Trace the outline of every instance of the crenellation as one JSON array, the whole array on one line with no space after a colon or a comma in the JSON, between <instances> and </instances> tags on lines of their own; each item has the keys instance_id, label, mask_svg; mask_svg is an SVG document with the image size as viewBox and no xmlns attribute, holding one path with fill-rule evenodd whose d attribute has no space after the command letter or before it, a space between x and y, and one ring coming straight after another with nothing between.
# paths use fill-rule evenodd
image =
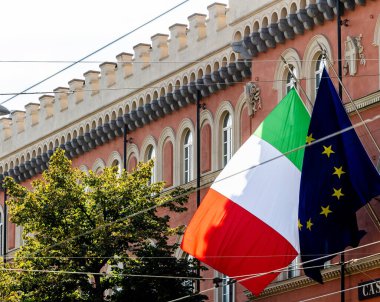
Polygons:
<instances>
[{"instance_id":1,"label":"crenellation","mask_svg":"<svg viewBox=\"0 0 380 302\"><path fill-rule=\"evenodd\" d=\"M70 92L69 88L65 87L57 87L57 88L53 90L55 95L54 108L55 106L54 112L59 112L64 111L68 109L68 96Z\"/></svg>"},{"instance_id":2,"label":"crenellation","mask_svg":"<svg viewBox=\"0 0 380 302\"><path fill-rule=\"evenodd\" d=\"M169 35L165 34L161 34L159 33L151 37L152 45L152 61L155 62L159 61L168 57L169 53L169 47L168 43Z\"/></svg>"},{"instance_id":3,"label":"crenellation","mask_svg":"<svg viewBox=\"0 0 380 302\"><path fill-rule=\"evenodd\" d=\"M113 62L103 62L103 63L99 65L101 71L100 74L100 83L101 89L105 89L111 87L115 84L116 80L116 74L117 64Z\"/></svg>"},{"instance_id":4,"label":"crenellation","mask_svg":"<svg viewBox=\"0 0 380 302\"><path fill-rule=\"evenodd\" d=\"M54 112L53 110L55 109L53 108L54 102L54 96L48 95L43 95L39 98L40 104L40 115L41 119L40 120L48 119L52 117Z\"/></svg>"},{"instance_id":5,"label":"crenellation","mask_svg":"<svg viewBox=\"0 0 380 302\"><path fill-rule=\"evenodd\" d=\"M188 37L189 41L198 41L202 40L206 38L206 17L208 17L204 14L200 14L196 13L188 17L189 22L189 26Z\"/></svg>"},{"instance_id":6,"label":"crenellation","mask_svg":"<svg viewBox=\"0 0 380 302\"><path fill-rule=\"evenodd\" d=\"M0 119L0 133L2 133L2 138L4 141L10 138L11 138L12 134L11 123L12 125L12 119L10 118L6 118L4 117Z\"/></svg>"},{"instance_id":7,"label":"crenellation","mask_svg":"<svg viewBox=\"0 0 380 302\"><path fill-rule=\"evenodd\" d=\"M26 115L25 119L26 119L25 125L26 123L26 129L30 129L35 125L39 123L39 118L40 104L36 103L27 103L29 104L25 105Z\"/></svg>"},{"instance_id":8,"label":"crenellation","mask_svg":"<svg viewBox=\"0 0 380 302\"><path fill-rule=\"evenodd\" d=\"M207 7L209 13L209 17L207 21L207 36L210 36L221 30L227 26L226 17L226 13L227 5L222 3L213 3Z\"/></svg>"},{"instance_id":9,"label":"crenellation","mask_svg":"<svg viewBox=\"0 0 380 302\"><path fill-rule=\"evenodd\" d=\"M12 123L12 133L17 134L23 132L25 129L25 119L26 115L25 111L17 110L13 111L12 110L10 117L11 115Z\"/></svg>"},{"instance_id":10,"label":"crenellation","mask_svg":"<svg viewBox=\"0 0 380 302\"><path fill-rule=\"evenodd\" d=\"M170 32L169 55L175 57L175 54L179 51L184 49L187 45L187 25L177 23L169 27Z\"/></svg>"},{"instance_id":11,"label":"crenellation","mask_svg":"<svg viewBox=\"0 0 380 302\"><path fill-rule=\"evenodd\" d=\"M69 96L69 108L71 104L75 104L79 103L83 101L84 95L83 89L85 81L80 79L72 79L72 80L68 82L70 89L71 93L72 92Z\"/></svg>"},{"instance_id":12,"label":"crenellation","mask_svg":"<svg viewBox=\"0 0 380 302\"><path fill-rule=\"evenodd\" d=\"M100 72L98 71L90 70L86 72L83 75L85 79L84 90L84 99L87 100L91 100L91 97L99 93L100 86L100 82L99 78L100 76Z\"/></svg>"},{"instance_id":13,"label":"crenellation","mask_svg":"<svg viewBox=\"0 0 380 302\"><path fill-rule=\"evenodd\" d=\"M133 54L123 52L116 56L118 67L118 73L119 71L124 79L131 76L133 73L133 66L132 62Z\"/></svg>"},{"instance_id":14,"label":"crenellation","mask_svg":"<svg viewBox=\"0 0 380 302\"><path fill-rule=\"evenodd\" d=\"M140 43L133 47L135 55L134 56L134 65L137 66L141 66L140 69L144 69L150 66L150 60L151 46L150 44Z\"/></svg>"}]
</instances>

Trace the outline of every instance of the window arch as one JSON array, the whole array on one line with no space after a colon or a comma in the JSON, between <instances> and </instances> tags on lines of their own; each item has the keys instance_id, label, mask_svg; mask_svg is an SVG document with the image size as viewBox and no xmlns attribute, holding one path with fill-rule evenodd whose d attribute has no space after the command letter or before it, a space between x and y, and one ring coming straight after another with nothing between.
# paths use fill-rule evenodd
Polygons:
<instances>
[{"instance_id":1,"label":"window arch","mask_svg":"<svg viewBox=\"0 0 380 302\"><path fill-rule=\"evenodd\" d=\"M224 168L230 159L231 159L232 155L232 119L231 115L227 112L224 117L223 119L222 130L222 165Z\"/></svg>"},{"instance_id":2,"label":"window arch","mask_svg":"<svg viewBox=\"0 0 380 302\"><path fill-rule=\"evenodd\" d=\"M322 53L321 46L325 51L327 56L331 62L333 61L332 52L330 45L327 39L322 35L316 35L311 39L306 47L304 57L303 74L306 79L306 92L311 102L314 103L317 89L319 84L320 78L318 80L317 77L319 68L323 69L322 62L328 70L328 64L322 60Z\"/></svg>"},{"instance_id":3,"label":"window arch","mask_svg":"<svg viewBox=\"0 0 380 302\"><path fill-rule=\"evenodd\" d=\"M108 167L112 167L116 166L118 169L118 174L120 177L122 170L122 159L120 153L116 151L113 151L110 155L108 159L107 164Z\"/></svg>"},{"instance_id":4,"label":"window arch","mask_svg":"<svg viewBox=\"0 0 380 302\"><path fill-rule=\"evenodd\" d=\"M297 71L293 64L289 64L289 67L287 67L286 86L286 94L289 93L292 88L297 88Z\"/></svg>"},{"instance_id":5,"label":"window arch","mask_svg":"<svg viewBox=\"0 0 380 302\"><path fill-rule=\"evenodd\" d=\"M301 61L299 55L295 49L290 48L286 50L280 55L285 59L287 65L280 59L276 67L274 82L274 87L272 87L278 91L278 101L282 100L285 96L290 90L291 88L296 87L297 80L303 76L300 74L301 68ZM295 78L291 75L294 74ZM289 67L290 69L292 72L289 71Z\"/></svg>"},{"instance_id":6,"label":"window arch","mask_svg":"<svg viewBox=\"0 0 380 302\"><path fill-rule=\"evenodd\" d=\"M230 102L225 101L220 104L217 110L215 116L215 136L214 144L218 148L216 153L217 155L215 169L223 168L228 161L231 157L235 149L235 127L233 127L235 119L234 110Z\"/></svg>"},{"instance_id":7,"label":"window arch","mask_svg":"<svg viewBox=\"0 0 380 302\"><path fill-rule=\"evenodd\" d=\"M326 65L326 61L322 54L319 54L315 63L315 69L314 73L315 83L315 95L316 97L317 93L321 79L323 70Z\"/></svg>"},{"instance_id":8,"label":"window arch","mask_svg":"<svg viewBox=\"0 0 380 302\"><path fill-rule=\"evenodd\" d=\"M150 183L154 183L156 180L156 151L153 145L149 145L147 149L146 156L146 160L148 161L152 160L154 161L154 165L151 172L152 173L150 181Z\"/></svg>"},{"instance_id":9,"label":"window arch","mask_svg":"<svg viewBox=\"0 0 380 302\"><path fill-rule=\"evenodd\" d=\"M183 179L184 183L186 183L190 182L193 178L193 136L191 131L187 130L186 134L185 134L182 148L183 158L182 167L183 165Z\"/></svg>"},{"instance_id":10,"label":"window arch","mask_svg":"<svg viewBox=\"0 0 380 302\"><path fill-rule=\"evenodd\" d=\"M106 167L105 163L102 159L98 158L98 160L97 158L93 165L92 170L94 173L99 174L103 173L104 168Z\"/></svg>"}]
</instances>

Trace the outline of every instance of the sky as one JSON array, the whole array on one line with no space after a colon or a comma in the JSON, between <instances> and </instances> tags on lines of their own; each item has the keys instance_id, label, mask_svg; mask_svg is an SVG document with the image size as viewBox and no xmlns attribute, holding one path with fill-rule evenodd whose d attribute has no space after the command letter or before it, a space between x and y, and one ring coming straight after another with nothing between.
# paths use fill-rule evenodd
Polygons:
<instances>
[{"instance_id":1,"label":"sky","mask_svg":"<svg viewBox=\"0 0 380 302\"><path fill-rule=\"evenodd\" d=\"M35 94L21 95L7 101L13 95L3 95L18 93L80 59L118 38L132 31L143 24L170 9L178 5L178 7L152 23L127 36L111 46L85 60L97 63L80 63L40 85L31 89L30 92L50 92L59 87L68 87L68 82L75 78L84 79L83 74L89 70L99 70L99 63L107 61L116 62L116 55L122 52L134 53L133 46L139 43L151 43L151 37L157 33L169 34L169 27L176 23L188 24L187 17L195 13L207 14L207 6L215 2L207 0L167 0L163 1L145 0L134 1L122 0L67 0L63 2L48 0L5 0L0 3L0 104L11 110L25 110L24 106L29 103L38 103L38 98L43 94ZM63 63L51 62L45 63L35 61L67 61ZM226 0L221 3L229 3Z\"/></svg>"}]
</instances>

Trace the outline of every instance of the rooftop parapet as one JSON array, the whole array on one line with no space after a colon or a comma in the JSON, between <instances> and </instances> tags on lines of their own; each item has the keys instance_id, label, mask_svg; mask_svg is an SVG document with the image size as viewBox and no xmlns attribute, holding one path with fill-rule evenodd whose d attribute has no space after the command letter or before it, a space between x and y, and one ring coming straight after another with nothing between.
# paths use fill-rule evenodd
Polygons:
<instances>
[{"instance_id":1,"label":"rooftop parapet","mask_svg":"<svg viewBox=\"0 0 380 302\"><path fill-rule=\"evenodd\" d=\"M188 39L192 41L198 41L202 40L206 38L206 19L207 15L203 14L199 14L197 13L188 17L189 23Z\"/></svg>"},{"instance_id":2,"label":"rooftop parapet","mask_svg":"<svg viewBox=\"0 0 380 302\"><path fill-rule=\"evenodd\" d=\"M148 67L150 64L150 56L151 48L150 44L140 43L133 47L135 53L134 58L135 62L134 65L140 66L140 69L144 69Z\"/></svg>"},{"instance_id":3,"label":"rooftop parapet","mask_svg":"<svg viewBox=\"0 0 380 302\"><path fill-rule=\"evenodd\" d=\"M12 136L12 128L11 130L12 119L10 118L6 118L4 117L0 119L0 133L4 134L2 138L4 141L8 139Z\"/></svg>"},{"instance_id":4,"label":"rooftop parapet","mask_svg":"<svg viewBox=\"0 0 380 302\"><path fill-rule=\"evenodd\" d=\"M83 88L85 81L80 79L72 79L72 80L68 82L70 89L71 93L72 92L69 96L69 108L70 110L70 106L78 103L83 101L84 97Z\"/></svg>"},{"instance_id":5,"label":"rooftop parapet","mask_svg":"<svg viewBox=\"0 0 380 302\"><path fill-rule=\"evenodd\" d=\"M209 13L209 17L207 21L207 34L210 35L221 30L227 26L226 17L226 13L227 5L222 3L213 3L207 7Z\"/></svg>"},{"instance_id":6,"label":"rooftop parapet","mask_svg":"<svg viewBox=\"0 0 380 302\"><path fill-rule=\"evenodd\" d=\"M54 112L58 112L62 111L67 110L68 106L68 96L70 92L69 88L65 87L57 87L54 91L55 96L54 107L55 107Z\"/></svg>"},{"instance_id":7,"label":"rooftop parapet","mask_svg":"<svg viewBox=\"0 0 380 302\"><path fill-rule=\"evenodd\" d=\"M26 129L30 129L35 125L39 123L39 118L40 104L38 103L27 103L29 104L25 105L26 114L25 119Z\"/></svg>"},{"instance_id":8,"label":"rooftop parapet","mask_svg":"<svg viewBox=\"0 0 380 302\"><path fill-rule=\"evenodd\" d=\"M100 72L101 78L100 80L101 84L101 88L108 88L113 86L116 82L116 74L117 64L112 62L105 62L99 65L99 66L101 70L101 74Z\"/></svg>"},{"instance_id":9,"label":"rooftop parapet","mask_svg":"<svg viewBox=\"0 0 380 302\"><path fill-rule=\"evenodd\" d=\"M54 114L54 110L53 106L54 102L54 96L48 95L43 95L39 98L40 104L40 120L43 121L43 120L51 118Z\"/></svg>"},{"instance_id":10,"label":"rooftop parapet","mask_svg":"<svg viewBox=\"0 0 380 302\"><path fill-rule=\"evenodd\" d=\"M169 55L169 50L168 41L169 35L165 34L161 34L159 33L151 37L152 45L152 61L154 62L159 61L168 57Z\"/></svg>"},{"instance_id":11,"label":"rooftop parapet","mask_svg":"<svg viewBox=\"0 0 380 302\"><path fill-rule=\"evenodd\" d=\"M187 35L186 37L187 29L187 25L177 23L169 27L170 33L170 34L169 55L171 56L181 50L185 48L186 48L187 44Z\"/></svg>"},{"instance_id":12,"label":"rooftop parapet","mask_svg":"<svg viewBox=\"0 0 380 302\"><path fill-rule=\"evenodd\" d=\"M11 115L12 123L12 133L20 133L24 131L25 129L25 119L26 115L25 111L15 110L17 111L12 111L10 117Z\"/></svg>"},{"instance_id":13,"label":"rooftop parapet","mask_svg":"<svg viewBox=\"0 0 380 302\"><path fill-rule=\"evenodd\" d=\"M123 52L116 56L118 67L118 71L121 72L121 76L120 78L124 79L130 77L133 73L133 66L132 62L133 54L124 52Z\"/></svg>"}]
</instances>

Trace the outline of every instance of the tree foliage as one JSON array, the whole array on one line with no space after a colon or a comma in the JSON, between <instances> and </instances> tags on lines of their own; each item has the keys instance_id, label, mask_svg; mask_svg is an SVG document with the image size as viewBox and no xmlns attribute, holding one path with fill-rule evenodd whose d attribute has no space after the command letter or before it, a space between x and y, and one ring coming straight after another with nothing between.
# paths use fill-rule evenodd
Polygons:
<instances>
[{"instance_id":1,"label":"tree foliage","mask_svg":"<svg viewBox=\"0 0 380 302\"><path fill-rule=\"evenodd\" d=\"M7 201L11 221L23 227L23 245L16 253L14 259L3 265L3 270L0 274L0 296L2 301L27 301L165 301L192 294L193 283L180 278L153 278L149 276L195 277L197 263L190 259L176 259L173 255L179 244L169 244L168 239L181 233L181 228L169 228L169 215L159 214L158 208L167 208L167 213L177 213L185 211L187 198L182 189L169 194L162 194L164 183L150 183L153 162L140 164L132 174L123 171L120 176L116 168L106 168L100 175L91 171L87 174L77 169L72 168L71 163L64 155L64 151L58 149L51 158L48 169L43 172L41 179L34 180L30 190L18 184L11 178L4 180L9 197ZM196 295L185 301L202 301L207 297Z\"/></svg>"}]
</instances>

